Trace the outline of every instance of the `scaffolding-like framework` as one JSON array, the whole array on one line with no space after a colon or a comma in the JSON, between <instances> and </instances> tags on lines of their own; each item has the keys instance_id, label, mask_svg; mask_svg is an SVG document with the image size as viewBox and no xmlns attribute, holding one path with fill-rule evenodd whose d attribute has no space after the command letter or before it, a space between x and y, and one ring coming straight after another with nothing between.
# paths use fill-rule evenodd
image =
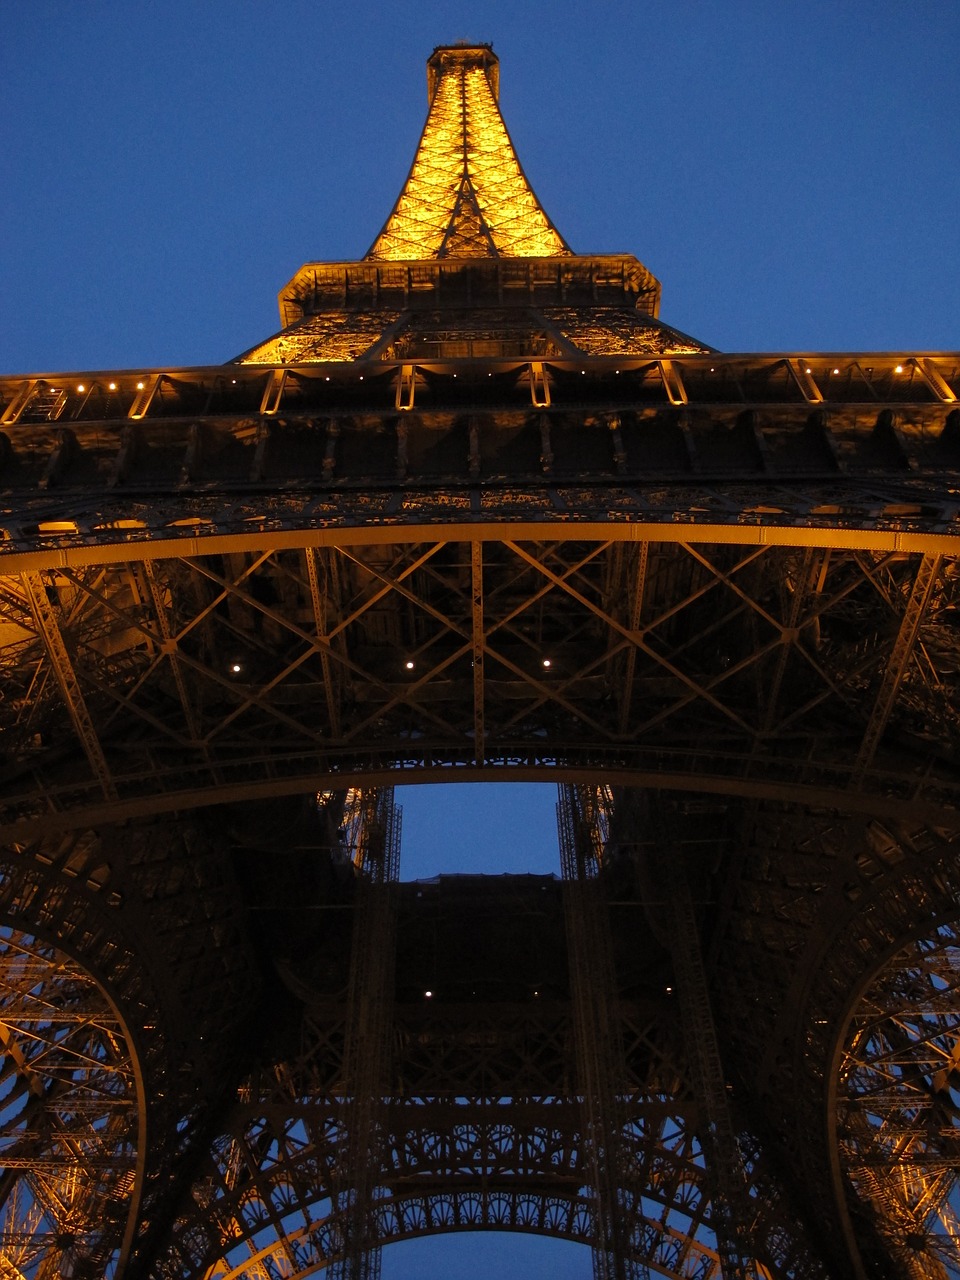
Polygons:
<instances>
[{"instance_id":1,"label":"scaffolding-like framework","mask_svg":"<svg viewBox=\"0 0 960 1280\"><path fill-rule=\"evenodd\" d=\"M960 662L960 356L937 352L723 355L658 320L659 284L634 257L571 254L526 183L498 111L498 62L488 46L449 46L429 59L430 113L407 184L368 257L356 263L307 263L280 294L282 330L227 366L0 379L0 1267L4 1280L288 1280L322 1271L375 1280L383 1244L429 1232L492 1228L542 1232L589 1245L601 1280L660 1274L678 1280L955 1280L960 1277L957 1017ZM400 885L397 781L558 780L562 877L452 877Z\"/></svg>"}]
</instances>

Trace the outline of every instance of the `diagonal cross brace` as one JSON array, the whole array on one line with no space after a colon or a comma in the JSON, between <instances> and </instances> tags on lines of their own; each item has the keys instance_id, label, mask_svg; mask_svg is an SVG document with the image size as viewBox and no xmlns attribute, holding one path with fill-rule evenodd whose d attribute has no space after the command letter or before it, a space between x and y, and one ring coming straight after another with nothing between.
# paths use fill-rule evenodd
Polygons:
<instances>
[{"instance_id":1,"label":"diagonal cross brace","mask_svg":"<svg viewBox=\"0 0 960 1280\"><path fill-rule=\"evenodd\" d=\"M107 800L118 800L118 793L91 716L85 702L78 678L43 579L38 573L23 573L22 580L36 626L44 644L51 667L60 689L74 728L93 771Z\"/></svg>"},{"instance_id":2,"label":"diagonal cross brace","mask_svg":"<svg viewBox=\"0 0 960 1280\"><path fill-rule=\"evenodd\" d=\"M902 682L911 661L917 637L939 574L941 555L927 554L921 559L881 683L851 774L850 785L851 789L860 789L866 772L870 767L894 706Z\"/></svg>"},{"instance_id":3,"label":"diagonal cross brace","mask_svg":"<svg viewBox=\"0 0 960 1280\"><path fill-rule=\"evenodd\" d=\"M484 708L485 693L484 680L484 663L485 649L483 623L484 604L483 597L483 583L482 542L475 541L471 543L471 586L472 628L471 632L473 675L475 760L478 764L483 762L485 753L485 731Z\"/></svg>"}]
</instances>

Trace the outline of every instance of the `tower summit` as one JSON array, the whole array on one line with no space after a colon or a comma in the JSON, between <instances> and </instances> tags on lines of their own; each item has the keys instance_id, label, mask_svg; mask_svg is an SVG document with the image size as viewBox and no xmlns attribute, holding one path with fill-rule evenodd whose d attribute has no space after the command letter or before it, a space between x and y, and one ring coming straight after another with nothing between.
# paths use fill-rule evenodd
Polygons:
<instances>
[{"instance_id":1,"label":"tower summit","mask_svg":"<svg viewBox=\"0 0 960 1280\"><path fill-rule=\"evenodd\" d=\"M429 359L667 355L705 353L711 349L659 321L660 283L632 254L575 255L548 217L523 172L499 108L499 62L489 44L436 47L427 64L429 111L409 174L386 222L363 260L343 263L312 262L304 265L278 295L283 330L238 358L242 363L271 364Z\"/></svg>"},{"instance_id":2,"label":"tower summit","mask_svg":"<svg viewBox=\"0 0 960 1280\"><path fill-rule=\"evenodd\" d=\"M407 181L387 221L366 257L375 260L410 260L430 258L519 257L557 257L571 252L545 213L521 168L499 109L499 61L489 45L437 47L427 62L429 113Z\"/></svg>"}]
</instances>

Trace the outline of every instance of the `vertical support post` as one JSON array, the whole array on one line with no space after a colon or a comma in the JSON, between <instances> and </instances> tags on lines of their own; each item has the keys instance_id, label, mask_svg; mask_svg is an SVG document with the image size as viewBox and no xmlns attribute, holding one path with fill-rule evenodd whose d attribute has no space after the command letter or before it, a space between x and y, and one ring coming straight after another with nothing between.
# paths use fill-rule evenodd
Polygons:
<instances>
[{"instance_id":1,"label":"vertical support post","mask_svg":"<svg viewBox=\"0 0 960 1280\"><path fill-rule=\"evenodd\" d=\"M689 404L688 396L682 380L679 367L669 360L664 359L657 362L665 390L671 404L678 406Z\"/></svg>"},{"instance_id":2,"label":"vertical support post","mask_svg":"<svg viewBox=\"0 0 960 1280\"><path fill-rule=\"evenodd\" d=\"M893 708L901 683L910 663L921 624L939 574L941 559L939 554L926 554L921 559L889 658L885 666L882 680L851 774L850 785L852 789L859 789L872 762Z\"/></svg>"},{"instance_id":3,"label":"vertical support post","mask_svg":"<svg viewBox=\"0 0 960 1280\"><path fill-rule=\"evenodd\" d=\"M327 633L328 602L332 585L332 574L330 566L324 564L324 579L322 583L318 563L321 552L315 548L306 548L304 553L316 631L318 641L324 689L331 731L334 738L339 738L341 730L340 726L339 703L334 683L332 668L329 655Z\"/></svg>"},{"instance_id":4,"label":"vertical support post","mask_svg":"<svg viewBox=\"0 0 960 1280\"><path fill-rule=\"evenodd\" d=\"M163 596L163 589L157 577L154 562L150 560L144 560L142 569L150 596L161 640L161 649L168 657L183 714L192 742L199 742L201 733L195 705L188 691L177 649L177 643L172 634L167 608Z\"/></svg>"},{"instance_id":5,"label":"vertical support post","mask_svg":"<svg viewBox=\"0 0 960 1280\"><path fill-rule=\"evenodd\" d=\"M40 636L75 730L93 771L107 800L116 799L118 794L91 715L84 699L78 678L43 579L38 573L23 573L22 578L23 585Z\"/></svg>"},{"instance_id":6,"label":"vertical support post","mask_svg":"<svg viewBox=\"0 0 960 1280\"><path fill-rule=\"evenodd\" d=\"M385 1150L385 1098L388 1082L394 975L396 912L395 883L399 874L401 814L394 804L393 788L353 792L357 820L353 826L352 860L358 874L354 921L343 1066L342 1099L345 1141L332 1196L343 1234L340 1255L329 1270L335 1280L378 1280L380 1273L379 1233L376 1218L376 1192Z\"/></svg>"},{"instance_id":7,"label":"vertical support post","mask_svg":"<svg viewBox=\"0 0 960 1280\"><path fill-rule=\"evenodd\" d=\"M532 405L537 408L548 408L551 402L549 381L542 361L531 361L529 367L529 382Z\"/></svg>"},{"instance_id":8,"label":"vertical support post","mask_svg":"<svg viewBox=\"0 0 960 1280\"><path fill-rule=\"evenodd\" d=\"M801 620L809 596L814 590L818 574L823 572L822 563L825 554L812 548L805 548L802 553L784 620L785 628L778 651L773 674L769 682L763 709L762 728L764 734L768 734L775 726L780 696L791 651L796 642Z\"/></svg>"},{"instance_id":9,"label":"vertical support post","mask_svg":"<svg viewBox=\"0 0 960 1280\"><path fill-rule=\"evenodd\" d=\"M268 377L262 397L260 408L260 415L271 416L277 414L280 407L288 370L284 368L277 368L272 370Z\"/></svg>"},{"instance_id":10,"label":"vertical support post","mask_svg":"<svg viewBox=\"0 0 960 1280\"><path fill-rule=\"evenodd\" d=\"M472 654L474 706L474 757L477 764L481 764L485 758L484 673L483 592L482 542L472 541L471 546Z\"/></svg>"},{"instance_id":11,"label":"vertical support post","mask_svg":"<svg viewBox=\"0 0 960 1280\"><path fill-rule=\"evenodd\" d=\"M632 1256L631 1239L632 1206L626 1203L626 1179L620 1098L626 1077L617 1003L616 980L608 920L599 873L606 839L610 789L588 785L561 785L557 810L578 1086L581 1102L581 1151L595 1194L596 1235L593 1250L594 1280L636 1280L649 1274Z\"/></svg>"},{"instance_id":12,"label":"vertical support post","mask_svg":"<svg viewBox=\"0 0 960 1280\"><path fill-rule=\"evenodd\" d=\"M409 411L414 408L416 387L416 366L412 364L403 364L399 373L396 387L395 406L398 411Z\"/></svg>"},{"instance_id":13,"label":"vertical support post","mask_svg":"<svg viewBox=\"0 0 960 1280\"><path fill-rule=\"evenodd\" d=\"M649 562L649 541L643 540L637 548L637 559L630 599L630 616L629 623L630 631L635 634L639 630ZM631 714L634 680L638 649L635 643L628 646L626 654L626 667L621 698L620 721L619 729L621 734L627 734Z\"/></svg>"},{"instance_id":14,"label":"vertical support post","mask_svg":"<svg viewBox=\"0 0 960 1280\"><path fill-rule=\"evenodd\" d=\"M667 923L692 1086L702 1110L700 1134L713 1209L711 1222L716 1238L723 1280L757 1280L757 1265L747 1244L752 1234L752 1218L742 1156L736 1139L728 1101L695 908L686 873L683 848L674 815L667 812L662 798L651 812L654 838L652 869L665 890Z\"/></svg>"}]
</instances>

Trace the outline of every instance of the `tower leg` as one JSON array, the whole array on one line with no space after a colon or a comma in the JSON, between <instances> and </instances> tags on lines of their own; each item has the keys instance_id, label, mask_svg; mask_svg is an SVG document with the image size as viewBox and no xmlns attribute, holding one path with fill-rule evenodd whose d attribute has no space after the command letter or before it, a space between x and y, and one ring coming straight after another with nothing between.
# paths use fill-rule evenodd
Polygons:
<instances>
[{"instance_id":1,"label":"tower leg","mask_svg":"<svg viewBox=\"0 0 960 1280\"><path fill-rule=\"evenodd\" d=\"M750 1243L752 1212L747 1191L745 1172L731 1117L692 893L687 879L683 847L667 814L661 813L657 822L658 834L656 860L667 899L667 914L684 1038L693 1087L703 1113L700 1136L704 1152L713 1207L713 1222L724 1280L756 1280L758 1273Z\"/></svg>"},{"instance_id":2,"label":"tower leg","mask_svg":"<svg viewBox=\"0 0 960 1280\"><path fill-rule=\"evenodd\" d=\"M341 1255L330 1267L334 1280L379 1280L381 1253L376 1218L376 1188L383 1161L385 1106L389 1069L389 1048L394 978L396 906L394 887L399 871L400 815L393 805L393 788L355 793L356 821L346 829L357 832L351 854L358 876L353 935L343 1069L342 1106L346 1133L343 1156L335 1180L333 1204L344 1226Z\"/></svg>"},{"instance_id":3,"label":"tower leg","mask_svg":"<svg viewBox=\"0 0 960 1280\"><path fill-rule=\"evenodd\" d=\"M582 1114L582 1145L595 1196L596 1236L593 1251L594 1280L630 1280L650 1273L633 1259L630 1243L631 1208L624 1202L627 1183L620 1098L625 1088L626 1074L618 1016L616 980L606 908L599 876L610 797L608 788L585 785L561 786L558 815L576 1063Z\"/></svg>"}]
</instances>

